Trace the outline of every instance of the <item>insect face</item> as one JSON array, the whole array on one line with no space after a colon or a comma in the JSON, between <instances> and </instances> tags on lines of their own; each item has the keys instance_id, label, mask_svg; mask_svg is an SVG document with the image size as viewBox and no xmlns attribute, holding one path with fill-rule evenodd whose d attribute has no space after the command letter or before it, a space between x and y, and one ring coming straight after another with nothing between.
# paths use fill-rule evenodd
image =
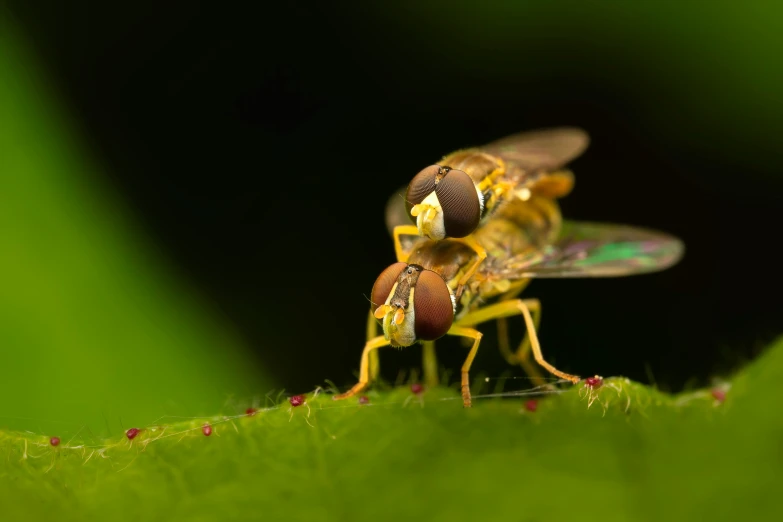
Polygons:
<instances>
[{"instance_id":1,"label":"insect face","mask_svg":"<svg viewBox=\"0 0 783 522\"><path fill-rule=\"evenodd\" d=\"M446 334L454 320L455 310L454 296L444 280L440 275L419 265L398 262L385 269L377 279L372 289L371 298L375 317L382 322L385 337L389 340L391 345L397 347L410 346L418 340L434 340Z\"/></svg>"},{"instance_id":2,"label":"insect face","mask_svg":"<svg viewBox=\"0 0 783 522\"><path fill-rule=\"evenodd\" d=\"M418 173L408 186L406 197L409 212L414 217L420 234L434 240L439 240L447 237L460 238L468 236L477 228L482 217L484 206L483 196L469 175L462 171L445 166L431 165Z\"/></svg>"}]
</instances>

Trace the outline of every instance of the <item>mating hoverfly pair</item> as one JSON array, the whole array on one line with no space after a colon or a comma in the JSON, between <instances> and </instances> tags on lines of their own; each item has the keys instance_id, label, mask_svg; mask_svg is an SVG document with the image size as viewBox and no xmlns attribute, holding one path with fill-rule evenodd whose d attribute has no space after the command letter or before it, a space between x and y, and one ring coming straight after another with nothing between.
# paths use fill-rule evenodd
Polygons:
<instances>
[{"instance_id":1,"label":"mating hoverfly pair","mask_svg":"<svg viewBox=\"0 0 783 522\"><path fill-rule=\"evenodd\" d=\"M361 356L359 382L346 392L333 397L340 400L358 394L377 376L377 349L386 346L405 347L421 341L425 346L425 369L434 370L432 341L449 334L473 341L461 372L461 388L464 407L471 406L469 371L483 335L475 326L497 319L500 350L511 364L519 364L537 382L542 382L539 370L530 362L530 354L540 366L559 378L577 383L581 378L558 370L544 359L537 335L541 307L538 299L521 299L517 297L533 278L614 277L664 270L680 260L684 247L680 240L665 233L623 225L563 221L557 200L572 191L574 175L564 167L586 149L590 138L578 128L557 128L517 134L478 148L456 151L418 173L409 184L404 198L394 195L387 206L386 221L394 240L397 262L386 268L373 284L367 341ZM514 353L508 344L506 317L521 316L528 332ZM378 320L384 335L377 335ZM411 215L417 222L410 225Z\"/></svg>"}]
</instances>

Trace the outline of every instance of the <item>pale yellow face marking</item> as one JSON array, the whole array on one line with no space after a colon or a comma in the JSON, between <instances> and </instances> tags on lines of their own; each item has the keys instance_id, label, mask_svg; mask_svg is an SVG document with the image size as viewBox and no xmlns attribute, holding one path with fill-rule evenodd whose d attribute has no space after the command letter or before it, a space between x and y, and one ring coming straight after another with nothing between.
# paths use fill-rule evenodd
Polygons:
<instances>
[{"instance_id":1,"label":"pale yellow face marking","mask_svg":"<svg viewBox=\"0 0 783 522\"><path fill-rule=\"evenodd\" d=\"M415 312L413 304L414 294L414 288L411 288L408 303L408 307L405 311L401 308L389 306L389 303L396 289L396 283L387 299L387 303L378 309L384 307L383 324L384 337L389 340L396 346L409 346L415 343L417 339L415 333Z\"/></svg>"},{"instance_id":2,"label":"pale yellow face marking","mask_svg":"<svg viewBox=\"0 0 783 522\"><path fill-rule=\"evenodd\" d=\"M433 191L419 204L414 206L411 211L411 215L417 218L417 227L420 234L434 240L440 240L446 237L443 217L442 208L435 192Z\"/></svg>"},{"instance_id":3,"label":"pale yellow face marking","mask_svg":"<svg viewBox=\"0 0 783 522\"><path fill-rule=\"evenodd\" d=\"M425 236L433 240L440 240L446 237L445 227L442 208L437 196L433 190L420 204L412 206L411 215L416 218L417 226L420 235ZM475 187L481 208L483 213L484 203L484 196L479 186L475 184Z\"/></svg>"}]
</instances>

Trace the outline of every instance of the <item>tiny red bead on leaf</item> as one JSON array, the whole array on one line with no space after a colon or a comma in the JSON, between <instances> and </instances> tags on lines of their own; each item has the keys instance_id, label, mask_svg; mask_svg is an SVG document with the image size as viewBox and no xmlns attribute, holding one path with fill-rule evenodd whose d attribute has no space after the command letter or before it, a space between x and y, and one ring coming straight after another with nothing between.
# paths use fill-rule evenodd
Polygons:
<instances>
[{"instance_id":1,"label":"tiny red bead on leaf","mask_svg":"<svg viewBox=\"0 0 783 522\"><path fill-rule=\"evenodd\" d=\"M50 440L50 444L55 447L59 445L60 443L60 438L58 437L51 437Z\"/></svg>"},{"instance_id":2,"label":"tiny red bead on leaf","mask_svg":"<svg viewBox=\"0 0 783 522\"><path fill-rule=\"evenodd\" d=\"M245 412L247 416L253 416L257 411L256 409L251 407L252 408L247 408Z\"/></svg>"},{"instance_id":3,"label":"tiny red bead on leaf","mask_svg":"<svg viewBox=\"0 0 783 522\"><path fill-rule=\"evenodd\" d=\"M538 401L534 399L525 402L524 406L527 411L531 412L535 412L537 409Z\"/></svg>"},{"instance_id":4,"label":"tiny red bead on leaf","mask_svg":"<svg viewBox=\"0 0 783 522\"><path fill-rule=\"evenodd\" d=\"M598 388L602 386L603 384L603 379L600 377L597 376L593 377L589 377L585 379L585 385L591 388Z\"/></svg>"},{"instance_id":5,"label":"tiny red bead on leaf","mask_svg":"<svg viewBox=\"0 0 783 522\"><path fill-rule=\"evenodd\" d=\"M419 383L413 383L410 388L412 393L417 394L417 395L423 393L424 389L423 385Z\"/></svg>"},{"instance_id":6,"label":"tiny red bead on leaf","mask_svg":"<svg viewBox=\"0 0 783 522\"><path fill-rule=\"evenodd\" d=\"M204 435L208 437L209 436L212 434L212 426L207 424L202 427L202 431Z\"/></svg>"},{"instance_id":7,"label":"tiny red bead on leaf","mask_svg":"<svg viewBox=\"0 0 783 522\"><path fill-rule=\"evenodd\" d=\"M305 396L303 395L295 395L289 398L289 400L290 404L294 407L296 407L300 406L305 403Z\"/></svg>"},{"instance_id":8,"label":"tiny red bead on leaf","mask_svg":"<svg viewBox=\"0 0 783 522\"><path fill-rule=\"evenodd\" d=\"M711 394L714 399L721 403L725 401L726 396L726 392L723 390L719 388L715 388L711 390Z\"/></svg>"},{"instance_id":9,"label":"tiny red bead on leaf","mask_svg":"<svg viewBox=\"0 0 783 522\"><path fill-rule=\"evenodd\" d=\"M133 440L138 434L140 430L137 428L131 428L126 431L126 435L129 440Z\"/></svg>"},{"instance_id":10,"label":"tiny red bead on leaf","mask_svg":"<svg viewBox=\"0 0 783 522\"><path fill-rule=\"evenodd\" d=\"M366 396L360 396L358 399L359 404L368 404L370 401L368 397Z\"/></svg>"}]
</instances>

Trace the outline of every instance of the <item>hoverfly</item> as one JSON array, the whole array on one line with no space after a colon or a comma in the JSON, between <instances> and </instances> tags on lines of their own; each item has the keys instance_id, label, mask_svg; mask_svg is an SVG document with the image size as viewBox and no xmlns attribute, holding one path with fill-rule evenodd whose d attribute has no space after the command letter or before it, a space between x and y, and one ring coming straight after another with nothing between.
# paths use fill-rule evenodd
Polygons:
<instances>
[{"instance_id":1,"label":"hoverfly","mask_svg":"<svg viewBox=\"0 0 783 522\"><path fill-rule=\"evenodd\" d=\"M515 134L481 147L460 150L444 156L438 163L424 168L409 183L405 196L407 213L416 219L416 226L401 223L393 232L398 261L401 257L400 235L417 234L435 240L450 238L459 240L476 251L477 255L473 265L466 270L457 287L457 297L461 294L463 286L487 256L486 250L473 238L473 232L505 202L515 198L526 201L535 195L555 199L567 195L573 187L573 174L563 166L580 155L588 147L589 139L585 131L572 127L562 127Z\"/></svg>"},{"instance_id":2,"label":"hoverfly","mask_svg":"<svg viewBox=\"0 0 783 522\"><path fill-rule=\"evenodd\" d=\"M507 317L522 316L527 332L515 353L500 346L509 361L519 363L531 374L536 373L529 361L531 353L538 364L552 374L575 383L580 377L560 371L544 359L536 333L541 309L538 299L518 299L519 294L533 278L612 277L659 271L674 265L682 257L684 246L680 240L663 232L616 224L562 221L556 197L570 190L573 182L569 174L554 174L520 178L530 193L497 201L490 216L481 220L471 232L473 244L457 239L420 237L419 228L400 230L400 221L406 218L410 202L395 196L387 207L387 225L393 234L398 261L386 268L376 280L371 293L371 314L367 341L361 356L359 382L348 391L333 398L344 399L359 393L372 379L371 354L383 346L404 347L420 341L431 342L447 334L472 340L471 347L461 371L461 388L464 407L471 406L469 371L482 337L477 325L493 320L503 323ZM523 157L530 134L523 134L510 140L501 140L507 157L514 156L513 139L517 139L517 157ZM382 323L383 335L377 335L375 318Z\"/></svg>"}]
</instances>

